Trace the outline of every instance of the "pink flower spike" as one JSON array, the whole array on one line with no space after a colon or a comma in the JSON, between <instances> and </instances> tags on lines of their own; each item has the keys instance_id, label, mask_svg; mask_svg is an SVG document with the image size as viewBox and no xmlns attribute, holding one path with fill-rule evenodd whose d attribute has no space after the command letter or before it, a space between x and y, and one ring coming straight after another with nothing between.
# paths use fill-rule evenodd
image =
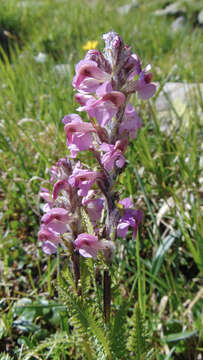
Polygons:
<instances>
[{"instance_id":1,"label":"pink flower spike","mask_svg":"<svg viewBox=\"0 0 203 360\"><path fill-rule=\"evenodd\" d=\"M79 251L80 255L87 258L96 258L97 256L98 251L101 250L113 249L113 245L111 241L101 240L99 241L97 236L91 235L87 233L83 233L79 235L78 235L77 239L74 242L74 243L76 247Z\"/></svg>"},{"instance_id":2,"label":"pink flower spike","mask_svg":"<svg viewBox=\"0 0 203 360\"><path fill-rule=\"evenodd\" d=\"M41 220L47 227L48 228L58 233L62 234L66 232L67 232L67 226L66 226L71 217L70 216L68 213L68 211L62 208L52 208L49 212L44 215L43 216Z\"/></svg>"}]
</instances>

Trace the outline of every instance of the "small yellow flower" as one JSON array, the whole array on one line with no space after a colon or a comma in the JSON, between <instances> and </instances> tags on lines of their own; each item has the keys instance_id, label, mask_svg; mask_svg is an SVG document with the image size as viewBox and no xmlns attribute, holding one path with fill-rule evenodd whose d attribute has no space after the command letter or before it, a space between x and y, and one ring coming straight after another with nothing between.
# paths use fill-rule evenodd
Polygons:
<instances>
[{"instance_id":1,"label":"small yellow flower","mask_svg":"<svg viewBox=\"0 0 203 360\"><path fill-rule=\"evenodd\" d=\"M81 48L84 50L88 50L95 49L97 47L98 43L98 41L94 41L88 40L86 44Z\"/></svg>"}]
</instances>

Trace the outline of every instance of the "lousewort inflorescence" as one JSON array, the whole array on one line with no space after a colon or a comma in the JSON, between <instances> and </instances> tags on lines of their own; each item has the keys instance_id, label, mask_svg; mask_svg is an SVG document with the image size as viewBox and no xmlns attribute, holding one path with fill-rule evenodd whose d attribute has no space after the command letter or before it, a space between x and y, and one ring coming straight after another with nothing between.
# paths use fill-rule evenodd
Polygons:
<instances>
[{"instance_id":1,"label":"lousewort inflorescence","mask_svg":"<svg viewBox=\"0 0 203 360\"><path fill-rule=\"evenodd\" d=\"M75 68L75 74L72 84L76 91L75 99L79 106L76 110L80 113L84 112L88 114L89 122L83 121L79 114L70 114L65 116L63 120L69 154L67 158L61 159L51 169L51 181L54 185L52 194L46 189L41 189L41 197L46 201L42 223L39 233L39 239L42 243L43 250L48 254L55 253L59 244L70 252L75 272L76 287L80 276L79 256L96 258L99 251L103 256L106 262L110 265L116 244L116 236L125 238L129 227L133 229L133 237L135 238L139 224L142 219L142 211L133 209L133 204L130 198L120 200L120 196L115 189L116 178L125 168L125 152L131 139L136 138L137 132L142 123L133 105L129 102L132 94L136 93L139 99L147 100L155 94L156 88L151 82L152 78L151 66L149 65L142 69L141 61L137 55L131 53L131 49L125 44L118 34L113 31L103 35L105 46L103 53L96 50L90 50L86 53L85 58L78 63ZM95 159L95 166L92 168L76 159L80 151L88 151L92 153ZM105 272L104 285L104 294L110 293L110 275ZM109 316L110 299L104 299L104 310L107 321ZM91 224L91 233L89 233L82 220L85 214Z\"/></svg>"}]
</instances>

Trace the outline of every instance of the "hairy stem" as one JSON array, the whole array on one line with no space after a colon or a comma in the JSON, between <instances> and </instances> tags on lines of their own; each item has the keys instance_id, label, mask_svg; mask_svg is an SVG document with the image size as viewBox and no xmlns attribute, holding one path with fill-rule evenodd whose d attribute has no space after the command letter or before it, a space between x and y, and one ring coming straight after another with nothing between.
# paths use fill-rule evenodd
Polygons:
<instances>
[{"instance_id":1,"label":"hairy stem","mask_svg":"<svg viewBox=\"0 0 203 360\"><path fill-rule=\"evenodd\" d=\"M111 277L108 270L104 270L104 275L103 286L104 290L103 293L104 311L104 320L106 324L109 323L110 319L111 300Z\"/></svg>"},{"instance_id":2,"label":"hairy stem","mask_svg":"<svg viewBox=\"0 0 203 360\"><path fill-rule=\"evenodd\" d=\"M80 278L80 256L77 252L73 252L71 257L73 265L73 269L74 275L75 284L78 296L82 295L81 294L81 290L78 286L78 285Z\"/></svg>"}]
</instances>

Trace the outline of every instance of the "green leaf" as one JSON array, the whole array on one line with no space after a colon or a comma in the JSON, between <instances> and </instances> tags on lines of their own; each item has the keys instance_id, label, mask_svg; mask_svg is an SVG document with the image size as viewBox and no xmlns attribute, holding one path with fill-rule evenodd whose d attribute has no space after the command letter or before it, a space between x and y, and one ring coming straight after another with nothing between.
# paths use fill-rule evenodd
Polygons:
<instances>
[{"instance_id":1,"label":"green leaf","mask_svg":"<svg viewBox=\"0 0 203 360\"><path fill-rule=\"evenodd\" d=\"M160 270L162 264L164 260L164 258L170 248L176 239L180 238L181 234L180 229L173 234L170 234L166 237L165 237L160 245L157 250L153 259L152 264L151 273L155 276L157 275Z\"/></svg>"},{"instance_id":2,"label":"green leaf","mask_svg":"<svg viewBox=\"0 0 203 360\"><path fill-rule=\"evenodd\" d=\"M149 341L149 337L147 331L143 316L140 309L139 304L135 304L134 312L132 318L133 325L131 330L130 333L128 345L130 352L131 350L134 354L134 359L139 360L146 360L147 358L152 359L154 355L154 351Z\"/></svg>"},{"instance_id":3,"label":"green leaf","mask_svg":"<svg viewBox=\"0 0 203 360\"><path fill-rule=\"evenodd\" d=\"M97 307L93 306L93 304L90 300L86 301L82 300L69 289L67 285L64 281L64 279L59 279L58 286L60 298L67 307L68 313L71 315L70 322L76 331L76 335L81 337L79 338L84 340L83 341L87 342L87 347L92 349L94 352L94 346L96 351L101 351L100 348L102 347L104 352L109 360L112 360L107 330L103 328L103 318L99 311Z\"/></svg>"},{"instance_id":4,"label":"green leaf","mask_svg":"<svg viewBox=\"0 0 203 360\"><path fill-rule=\"evenodd\" d=\"M111 343L111 348L115 356L119 359L126 359L127 353L126 343L127 339L126 328L126 320L127 314L129 307L127 302L123 302L120 307L117 311L114 316L113 326L112 327L110 339Z\"/></svg>"},{"instance_id":5,"label":"green leaf","mask_svg":"<svg viewBox=\"0 0 203 360\"><path fill-rule=\"evenodd\" d=\"M164 337L164 340L167 342L173 342L186 339L191 337L197 334L197 333L196 329L195 331L190 331L180 332L175 334L171 334L167 336Z\"/></svg>"}]
</instances>

